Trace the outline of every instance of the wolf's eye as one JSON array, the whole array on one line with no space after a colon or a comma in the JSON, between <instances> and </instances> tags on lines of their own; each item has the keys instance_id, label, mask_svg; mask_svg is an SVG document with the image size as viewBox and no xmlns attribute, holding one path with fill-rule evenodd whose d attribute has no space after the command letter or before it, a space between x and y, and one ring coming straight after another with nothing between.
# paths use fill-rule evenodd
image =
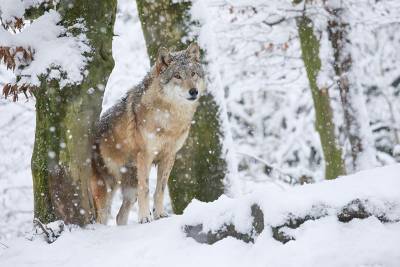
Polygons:
<instances>
[{"instance_id":1,"label":"wolf's eye","mask_svg":"<svg viewBox=\"0 0 400 267\"><path fill-rule=\"evenodd\" d=\"M177 73L173 76L177 79L181 79L181 78L180 74Z\"/></svg>"},{"instance_id":2,"label":"wolf's eye","mask_svg":"<svg viewBox=\"0 0 400 267\"><path fill-rule=\"evenodd\" d=\"M191 76L193 77L197 74L195 72L191 72Z\"/></svg>"}]
</instances>

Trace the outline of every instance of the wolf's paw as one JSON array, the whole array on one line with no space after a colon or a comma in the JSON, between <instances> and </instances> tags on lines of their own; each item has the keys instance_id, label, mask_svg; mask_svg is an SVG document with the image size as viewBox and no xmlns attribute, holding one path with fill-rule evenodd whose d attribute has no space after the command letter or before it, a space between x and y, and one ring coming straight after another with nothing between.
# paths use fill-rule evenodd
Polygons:
<instances>
[{"instance_id":1,"label":"wolf's paw","mask_svg":"<svg viewBox=\"0 0 400 267\"><path fill-rule=\"evenodd\" d=\"M163 212L159 213L154 213L154 220L157 220L163 218L169 217L169 214L166 212Z\"/></svg>"},{"instance_id":2,"label":"wolf's paw","mask_svg":"<svg viewBox=\"0 0 400 267\"><path fill-rule=\"evenodd\" d=\"M151 217L149 214L148 216L144 216L140 218L139 217L139 222L140 224L149 223L151 222Z\"/></svg>"}]
</instances>

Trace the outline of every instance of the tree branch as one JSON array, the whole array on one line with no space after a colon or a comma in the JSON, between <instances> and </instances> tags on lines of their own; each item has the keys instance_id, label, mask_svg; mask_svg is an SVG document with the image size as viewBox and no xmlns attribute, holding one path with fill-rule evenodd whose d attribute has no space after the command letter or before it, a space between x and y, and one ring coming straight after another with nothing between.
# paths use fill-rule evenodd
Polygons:
<instances>
[{"instance_id":1,"label":"tree branch","mask_svg":"<svg viewBox=\"0 0 400 267\"><path fill-rule=\"evenodd\" d=\"M267 25L273 27L271 26L277 25L285 21L286 19L287 18L283 17L281 18L276 21L272 22L268 22L265 20L262 21L263 24Z\"/></svg>"}]
</instances>

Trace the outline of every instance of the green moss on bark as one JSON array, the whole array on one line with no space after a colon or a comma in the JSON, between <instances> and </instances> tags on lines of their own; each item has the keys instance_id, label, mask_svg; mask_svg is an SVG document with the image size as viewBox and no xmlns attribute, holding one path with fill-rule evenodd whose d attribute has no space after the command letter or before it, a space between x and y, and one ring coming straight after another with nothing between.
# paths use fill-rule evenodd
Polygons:
<instances>
[{"instance_id":1,"label":"green moss on bark","mask_svg":"<svg viewBox=\"0 0 400 267\"><path fill-rule=\"evenodd\" d=\"M146 44L147 50L150 60L151 65L153 65L156 59L158 50L160 46L175 50L185 49L186 45L181 39L187 35L188 28L189 16L187 11L190 6L189 2L174 3L170 0L160 0L156 1L136 0L140 19Z\"/></svg>"},{"instance_id":2,"label":"green moss on bark","mask_svg":"<svg viewBox=\"0 0 400 267\"><path fill-rule=\"evenodd\" d=\"M305 16L304 16L297 19L297 23L303 59L312 94L314 104L316 120L315 125L316 129L319 134L325 161L325 175L326 179L333 179L341 175L345 174L345 170L341 150L337 145L334 130L334 125L332 112L330 104L329 92L327 88L319 88L317 82L317 77L321 67L321 62L319 56L319 42L314 34L311 20Z\"/></svg>"},{"instance_id":3,"label":"green moss on bark","mask_svg":"<svg viewBox=\"0 0 400 267\"><path fill-rule=\"evenodd\" d=\"M51 199L49 187L49 181L48 168L49 154L54 146L50 144L53 140L50 135L54 134L50 130L50 126L54 124L55 116L47 116L50 115L55 115L54 108L51 108L51 102L47 96L48 93L43 90L35 92L36 100L36 127L34 148L31 163L33 180L34 202L34 217L39 219L43 222L47 223L56 219L56 217Z\"/></svg>"},{"instance_id":4,"label":"green moss on bark","mask_svg":"<svg viewBox=\"0 0 400 267\"><path fill-rule=\"evenodd\" d=\"M104 88L114 65L111 50L116 7L116 0L101 0L97 1L83 0L62 0L57 7L63 18L62 23L66 26L73 25L78 18L83 18L88 29L87 36L93 49L90 62L87 68L88 74L82 84L61 88L56 81L46 82L43 78L42 87L35 92L37 121L36 126L34 152L32 158L32 171L34 184L35 216L45 223L59 218L67 223L83 225L92 221L94 216L93 207L89 190L89 179L91 175L90 161L91 153L91 138L93 126L100 113Z\"/></svg>"}]
</instances>

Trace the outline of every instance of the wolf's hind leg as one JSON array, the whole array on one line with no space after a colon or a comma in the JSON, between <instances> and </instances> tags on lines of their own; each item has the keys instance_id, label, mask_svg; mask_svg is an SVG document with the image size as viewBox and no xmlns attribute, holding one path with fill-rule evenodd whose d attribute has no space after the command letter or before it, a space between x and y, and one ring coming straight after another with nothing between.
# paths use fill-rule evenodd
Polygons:
<instances>
[{"instance_id":1,"label":"wolf's hind leg","mask_svg":"<svg viewBox=\"0 0 400 267\"><path fill-rule=\"evenodd\" d=\"M106 224L109 216L110 214L111 203L113 192L113 190L108 188L104 179L97 177L93 179L92 178L91 185L92 191L96 212L96 222L102 224Z\"/></svg>"},{"instance_id":2,"label":"wolf's hind leg","mask_svg":"<svg viewBox=\"0 0 400 267\"><path fill-rule=\"evenodd\" d=\"M116 220L118 225L126 225L128 220L130 210L136 201L137 197L137 171L136 167L133 162L129 162L125 166L121 168L121 189L123 198L123 202L118 213Z\"/></svg>"},{"instance_id":3,"label":"wolf's hind leg","mask_svg":"<svg viewBox=\"0 0 400 267\"><path fill-rule=\"evenodd\" d=\"M132 187L124 187L126 188L122 188L123 202L121 206L116 219L117 223L117 225L126 225L128 220L129 214L132 207L136 201L137 197L137 192L136 188Z\"/></svg>"}]
</instances>

